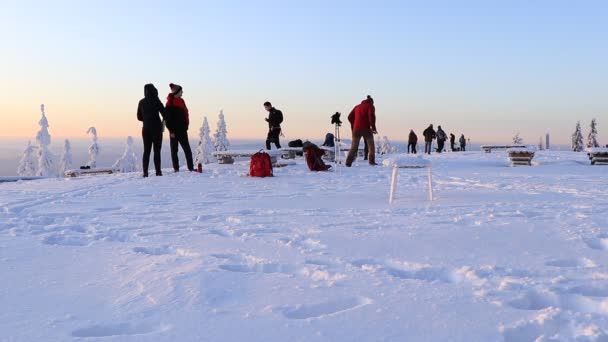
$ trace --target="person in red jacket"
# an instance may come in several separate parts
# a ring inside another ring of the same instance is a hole
[[[345,165],[349,168],[355,159],[358,151],[360,140],[363,138],[367,142],[369,151],[368,161],[370,165],[377,165],[375,162],[375,147],[373,134],[377,134],[374,102],[371,96],[368,95],[366,99],[364,100],[352,110],[348,117],[352,130],[352,143]]]
[[[170,85],[171,93],[167,96],[166,110],[165,108],[166,125],[170,133],[170,146],[172,162],[175,172],[179,172],[178,145],[181,145],[186,158],[188,170],[192,171],[194,170],[192,153],[188,138],[187,132],[189,125],[189,113],[185,103],[182,97],[183,93],[183,90],[181,86],[171,83]]]

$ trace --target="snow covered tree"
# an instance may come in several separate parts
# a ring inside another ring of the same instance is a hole
[[[66,171],[71,169],[72,165],[72,159],[71,146],[70,141],[66,139],[64,143],[64,148],[60,161],[59,169],[59,173],[60,175],[64,175]]]
[[[37,172],[37,168],[38,164],[35,158],[36,152],[36,147],[31,144],[31,141],[28,141],[28,145],[24,151],[17,170],[17,174],[20,176],[36,176]]]
[[[590,148],[598,147],[600,146],[598,142],[597,141],[597,125],[595,117],[591,122],[590,127],[590,131],[587,138],[587,147]]]
[[[137,171],[138,160],[133,150],[133,140],[130,135],[127,139],[125,150],[121,158],[117,160],[113,167],[121,172],[133,172]]]
[[[87,134],[91,134],[92,142],[88,150],[89,154],[89,160],[86,165],[91,167],[92,168],[96,168],[97,164],[96,164],[100,149],[98,143],[98,139],[97,132],[95,127],[91,127],[87,130]]]
[[[37,175],[40,176],[49,177],[56,176],[56,169],[54,159],[54,157],[48,148],[51,142],[51,137],[48,130],[49,125],[46,116],[44,103],[41,106],[41,112],[42,116],[39,122],[40,127],[41,127],[36,136],[36,140],[38,144],[38,162]]]
[[[523,140],[520,136],[520,134],[518,131],[513,138],[512,140],[514,145],[519,145],[523,144]]]
[[[572,151],[576,152],[580,152],[583,151],[584,147],[583,140],[583,135],[581,130],[580,121],[576,123],[576,126],[575,131],[572,136]]]
[[[230,145],[227,136],[227,130],[223,112],[223,109],[219,114],[219,118],[216,131],[214,135],[214,143],[215,151],[227,151]]]
[[[393,152],[393,148],[390,141],[387,136],[384,136],[380,144],[380,155],[389,154]]]
[[[210,133],[210,129],[208,123],[207,117],[204,117],[203,123],[199,131],[199,135],[200,139],[196,153],[195,165],[202,164],[208,164],[212,162],[212,153],[214,150],[214,145]]]

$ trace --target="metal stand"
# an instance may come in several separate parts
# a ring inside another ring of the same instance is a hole
[[[334,145],[334,161],[337,169],[339,169],[339,166],[342,164],[341,149],[340,125],[336,124],[335,124]]]

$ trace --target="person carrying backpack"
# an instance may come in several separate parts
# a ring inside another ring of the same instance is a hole
[[[142,163],[143,177],[148,177],[149,162],[152,146],[154,151],[154,163],[156,176],[162,176],[161,165],[161,151],[163,136],[163,123],[158,113],[164,118],[165,114],[165,109],[162,103],[158,97],[158,91],[153,84],[146,84],[144,87],[144,98],[139,101],[137,113],[137,119],[143,123],[142,134],[144,149]]]
[[[360,141],[362,138],[367,142],[369,151],[368,150],[369,157],[368,161],[369,165],[377,165],[375,162],[375,146],[373,134],[377,134],[374,101],[370,95],[352,110],[348,117],[352,130],[352,144],[347,157],[345,164],[347,167],[351,167],[353,162],[356,158]]]
[[[466,146],[466,140],[464,134],[461,134],[461,138],[460,136],[459,140],[461,151],[463,151],[464,153]]]
[[[274,143],[277,149],[280,149],[281,147],[279,139],[281,132],[281,124],[283,121],[283,115],[281,111],[273,107],[271,103],[267,101],[263,104],[265,109],[269,114],[268,118],[265,118],[265,121],[268,122],[269,129],[266,142],[266,149],[271,151],[271,143]]]
[[[432,145],[432,141],[436,138],[436,133],[434,129],[432,124],[430,124],[428,128],[423,131],[423,135],[425,139],[425,153],[430,154],[431,154]]]
[[[445,132],[442,129],[439,125],[436,133],[437,143],[438,144],[437,151],[438,153],[442,153],[444,149],[444,145],[446,140],[447,140],[447,136]]]
[[[191,148],[189,143],[187,131],[189,126],[189,113],[185,103],[182,97],[183,93],[183,90],[181,86],[171,83],[170,85],[171,93],[167,96],[166,111],[166,124],[170,134],[170,143],[172,162],[175,173],[179,171],[178,145],[181,145],[183,151],[187,162],[188,171],[194,171],[193,160]]]
[[[411,129],[409,134],[408,141],[408,154],[409,154],[411,150],[411,153],[416,154],[417,152],[417,144],[418,138],[413,129]]]

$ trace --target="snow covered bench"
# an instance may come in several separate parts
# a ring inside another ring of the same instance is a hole
[[[119,171],[115,168],[94,168],[90,169],[81,169],[69,170],[65,171],[64,176],[67,177],[72,177],[87,176],[105,174],[112,174],[117,172]]]
[[[298,156],[303,156],[303,148],[301,147],[286,147],[288,148],[284,148],[280,149],[281,153],[281,157],[284,159],[295,159],[297,155]]]
[[[492,150],[500,149],[507,150],[517,148],[525,148],[528,146],[522,145],[482,145],[481,148],[484,152],[489,153],[491,153]]]
[[[587,150],[591,164],[592,165],[608,165],[608,148],[591,148]]]
[[[27,181],[31,180],[35,180],[44,179],[48,177],[34,176],[9,176],[7,177],[0,177],[0,183],[7,182]]]
[[[392,204],[394,200],[398,177],[398,171],[401,169],[428,169],[428,191],[429,201],[433,201],[432,176],[432,169],[431,162],[419,156],[399,155],[394,157],[383,160],[383,166],[393,167],[391,179],[389,197],[389,203]]]
[[[282,152],[275,150],[230,150],[228,151],[216,151],[211,154],[217,158],[219,164],[233,164],[236,157],[237,158],[250,158],[256,153],[262,151],[268,153],[271,158],[272,165],[276,165],[278,157]]]
[[[512,165],[515,166],[519,165],[530,166],[533,158],[535,154],[535,150],[531,148],[527,147],[518,147],[516,148],[509,148],[507,151],[509,159]]]

